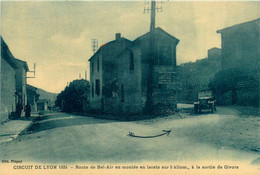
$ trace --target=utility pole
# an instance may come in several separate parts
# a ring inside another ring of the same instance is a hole
[[[98,49],[98,40],[96,39],[92,39],[91,41],[93,54],[95,54],[95,53]]]
[[[28,77],[25,78],[35,78],[36,76],[36,63],[34,63],[34,70],[32,71],[27,71],[34,74],[32,75],[34,76]]]
[[[149,67],[148,71],[147,84],[147,95],[145,108],[145,112],[149,113],[153,111],[153,94],[154,84],[153,79],[154,75],[154,63],[155,59],[154,48],[155,36],[154,32],[155,28],[155,23],[156,9],[158,13],[160,9],[162,12],[162,7],[158,8],[157,6],[156,8],[156,1],[151,0],[151,8],[144,8],[144,13],[147,11],[151,11],[150,31],[149,44],[149,55],[148,53],[149,59],[149,63],[148,67]]]
[[[87,70],[85,70],[85,80],[87,80]]]

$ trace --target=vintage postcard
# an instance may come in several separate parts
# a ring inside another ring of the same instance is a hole
[[[260,174],[260,139],[259,135],[260,115],[260,1],[195,1],[167,0],[163,1],[139,0],[133,1],[97,0],[95,1],[1,1],[0,117],[0,175],[27,174],[38,175],[49,174],[142,174],[228,175]]]

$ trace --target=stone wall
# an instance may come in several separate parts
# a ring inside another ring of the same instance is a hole
[[[141,83],[142,73],[141,64],[140,49],[138,48],[132,48],[131,50],[127,50],[118,58],[119,60],[119,64],[121,65],[119,69],[119,97],[120,108],[123,113],[141,113],[143,109],[142,98],[141,87]]]
[[[1,58],[1,97],[0,116],[0,122],[7,120],[9,115],[11,114],[11,112],[15,111],[15,103],[16,105],[15,93],[16,89],[15,88],[15,72],[14,68],[9,65],[5,60]]]

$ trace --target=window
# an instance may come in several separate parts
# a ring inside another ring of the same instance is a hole
[[[132,50],[130,53],[130,59],[129,70],[134,70],[134,56]]]
[[[100,94],[100,80],[98,79],[97,78],[96,83],[95,90],[97,95],[99,96]]]
[[[124,96],[124,85],[121,85],[121,102],[124,102],[125,98],[124,100],[125,97]]]

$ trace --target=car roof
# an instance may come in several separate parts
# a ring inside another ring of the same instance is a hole
[[[203,99],[212,99],[214,97],[212,96],[208,97],[203,97],[199,98],[200,100]]]

